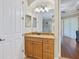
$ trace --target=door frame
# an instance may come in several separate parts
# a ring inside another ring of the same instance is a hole
[[[55,52],[54,59],[59,59],[59,57],[61,57],[61,39],[62,39],[62,26],[61,26],[61,22],[63,22],[61,20],[60,4],[61,4],[61,0],[55,0],[55,9],[54,10],[55,10],[55,17],[54,18],[55,18],[55,30],[54,33],[55,33],[55,47],[54,47],[54,52]],[[24,23],[25,20],[25,13],[24,12],[26,12],[27,3],[26,2],[28,1],[22,0],[23,2],[22,3],[23,3],[22,9],[23,8],[23,18],[24,18],[23,23]],[[23,24],[24,25],[24,29],[25,29],[25,24]],[[22,30],[25,31],[25,30]],[[24,44],[23,47],[24,47]],[[25,2],[25,3],[24,2]],[[26,3],[26,4],[25,3]],[[24,33],[24,32],[23,33]]]
[[[54,55],[55,59],[59,59],[60,56],[61,58],[61,45],[62,33],[62,29],[61,22],[62,24],[61,17],[61,12],[60,8],[61,0],[55,0],[55,49],[54,47],[55,57]]]

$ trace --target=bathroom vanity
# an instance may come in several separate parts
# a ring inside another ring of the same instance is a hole
[[[36,59],[54,59],[54,42],[55,38],[54,34],[46,33],[26,33],[25,36],[25,56],[29,58]]]

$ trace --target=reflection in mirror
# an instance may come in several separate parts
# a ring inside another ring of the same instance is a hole
[[[37,27],[37,20],[34,16],[33,19],[33,27]]]
[[[25,27],[31,27],[31,16],[27,15],[25,17]]]
[[[46,32],[50,33],[48,32],[53,33],[54,31],[54,6],[55,8],[54,4],[54,0],[53,1],[51,0],[47,1],[49,0],[44,0],[46,1],[39,1],[41,2],[37,1],[33,1],[32,4],[28,5],[30,6],[26,5],[29,7],[25,10],[27,10],[26,13],[26,14],[31,16],[32,17],[27,16],[26,19],[27,17],[26,22],[26,26],[30,26],[32,27],[30,28],[26,28],[26,30],[33,32]],[[28,20],[28,18],[30,19],[32,20]],[[31,22],[31,25],[30,24]]]
[[[51,28],[52,24],[52,19],[43,19],[43,24],[42,22],[43,26],[43,32],[50,32],[48,33],[52,32],[52,26]]]

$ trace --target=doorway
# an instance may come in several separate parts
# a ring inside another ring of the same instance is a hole
[[[78,31],[79,24],[78,26],[79,22],[78,24],[79,19],[78,16],[79,18],[78,13],[78,7],[79,3],[76,2],[79,2],[79,1],[73,0],[74,1],[70,0],[66,1],[68,0],[62,0],[61,3],[61,7],[62,5],[61,9],[61,13],[62,27],[62,34],[61,47],[61,56],[65,58],[78,59],[79,59],[79,57],[76,55],[79,55],[78,51],[79,45],[76,41],[77,36],[76,35],[76,31]],[[73,8],[72,8],[68,5],[72,5]],[[74,3],[74,4],[71,3],[75,2]],[[67,2],[68,2],[68,3],[67,4]],[[67,6],[66,7],[66,5],[67,5]]]
[[[47,20],[49,19],[43,19],[43,32],[50,32],[48,33],[52,32],[52,19]]]
[[[24,54],[26,59],[28,58],[39,59],[54,59],[55,58],[54,55],[54,42],[53,44],[54,40],[50,40],[54,38],[54,32],[53,27],[54,29],[53,25],[54,27],[54,21],[53,23],[54,19],[54,6],[55,8],[54,2],[56,1],[52,0],[43,0],[45,1],[41,0],[40,1],[38,0],[31,1],[27,0],[26,3],[26,7],[28,7],[24,9],[26,10],[24,17],[25,17],[25,30],[26,36],[24,40],[25,40],[25,53]],[[45,40],[52,42],[49,44],[48,42],[47,46],[45,43],[46,43],[44,40],[45,37]],[[34,35],[32,36],[37,35],[34,37],[28,36],[31,34],[32,35]],[[47,37],[51,37],[49,39],[49,41]],[[29,34],[27,33],[31,33]],[[30,39],[32,40],[29,40]],[[49,45],[49,48],[48,46]],[[48,51],[50,52],[47,52]]]

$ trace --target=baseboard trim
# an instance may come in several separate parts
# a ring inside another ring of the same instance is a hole
[[[74,39],[68,36],[63,36],[69,39],[73,39],[74,41]]]

